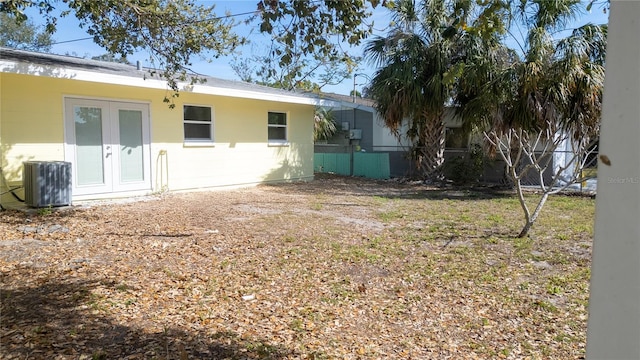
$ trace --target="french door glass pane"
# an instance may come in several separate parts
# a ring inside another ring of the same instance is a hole
[[[144,179],[143,146],[142,123],[142,112],[138,110],[121,110],[119,112],[120,157],[120,182],[143,181]]]
[[[77,175],[78,181],[78,185],[85,185],[104,184],[103,147],[102,129],[103,125],[102,108],[83,107],[77,106],[74,109],[74,117],[76,140]]]

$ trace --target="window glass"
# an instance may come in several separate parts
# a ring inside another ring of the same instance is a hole
[[[445,133],[445,148],[467,148],[469,140],[469,133],[461,128],[446,128]]]
[[[286,128],[280,128],[270,127],[268,130],[269,140],[286,140]]]
[[[184,107],[184,139],[196,141],[213,140],[212,115],[212,107],[186,105]]]
[[[210,125],[206,124],[197,124],[185,123],[184,126],[185,139],[189,139],[210,140],[211,138],[211,132]]]
[[[283,142],[287,141],[287,124],[286,113],[274,112],[268,112],[268,141]]]
[[[280,113],[270,112],[269,115],[269,125],[285,125],[286,127],[286,114],[284,113]]]
[[[211,107],[193,106],[184,106],[184,119],[186,120],[211,121]]]

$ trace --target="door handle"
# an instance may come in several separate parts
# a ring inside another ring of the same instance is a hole
[[[112,154],[110,150],[111,150],[111,147],[110,146],[106,146],[106,148],[107,152],[105,157],[110,157],[108,156]]]

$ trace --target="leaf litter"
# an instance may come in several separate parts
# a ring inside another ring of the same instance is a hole
[[[584,358],[585,349],[588,288],[594,200],[576,197],[561,200],[569,220],[552,216],[554,200],[529,239],[513,239],[520,225],[518,202],[508,193],[485,188],[465,189],[466,196],[448,196],[451,190],[414,184],[320,175],[312,182],[260,186],[246,189],[162,195],[149,201],[99,203],[60,209],[47,215],[12,211],[0,212],[0,275],[1,281],[0,356],[7,359],[397,359],[509,359]]]

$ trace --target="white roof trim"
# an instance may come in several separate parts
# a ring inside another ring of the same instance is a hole
[[[120,75],[48,65],[19,62],[17,61],[0,60],[0,72],[7,73],[23,74],[81,81],[156,89],[167,90],[167,84],[165,80]],[[278,102],[320,106],[339,106],[340,102],[324,99],[284,94],[280,94],[223,87],[217,87],[213,85],[191,85],[187,83],[178,83],[181,91],[203,94]]]

